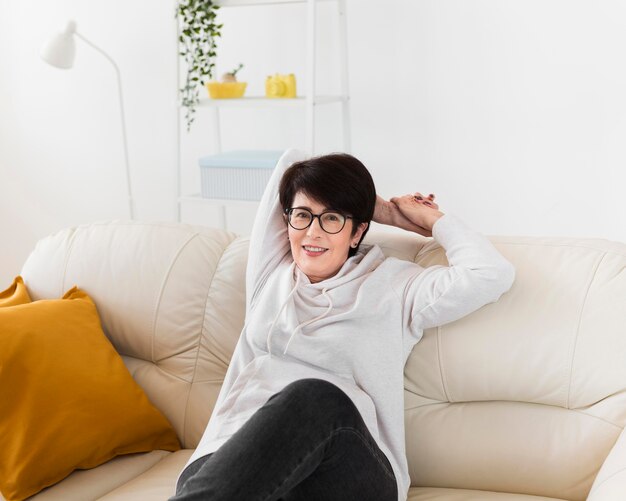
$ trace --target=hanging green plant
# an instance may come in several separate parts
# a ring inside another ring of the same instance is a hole
[[[194,116],[199,100],[199,90],[206,82],[212,78],[216,51],[216,39],[221,36],[221,29],[223,25],[216,22],[217,11],[220,7],[211,0],[179,0],[176,15],[179,20],[179,54],[185,61],[187,68],[186,78],[183,86],[180,90],[181,96],[181,104],[186,110],[185,118],[187,123],[187,131],[189,131],[194,120]]]

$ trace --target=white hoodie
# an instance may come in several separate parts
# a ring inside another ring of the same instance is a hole
[[[445,250],[450,266],[423,267],[411,262],[385,257],[378,246],[362,244],[356,255],[348,259],[336,276],[313,284],[295,265],[291,255],[286,228],[278,198],[278,184],[283,173],[293,162],[307,158],[300,152],[290,149],[280,159],[260,203],[251,236],[246,281],[247,303],[246,320],[210,420],[199,445],[187,464],[218,449],[273,395],[292,382],[304,378],[318,378],[332,382],[344,391],[358,408],[369,431],[391,464],[397,480],[399,501],[406,500],[410,482],[405,451],[404,416],[404,366],[413,346],[421,339],[424,329],[454,321],[499,298],[513,283],[515,270],[484,236],[471,230],[459,219],[446,213],[433,226],[433,237]]]

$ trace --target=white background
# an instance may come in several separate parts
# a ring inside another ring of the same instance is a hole
[[[485,234],[598,237],[626,242],[626,204],[623,193],[626,179],[626,2],[615,0],[347,0],[353,153],[371,170],[380,194],[387,197],[414,191],[435,192],[443,211],[454,213]],[[176,219],[177,53],[173,1],[33,0],[26,2],[0,0],[0,290],[11,282],[37,240],[66,226],[128,217],[117,88],[113,69],[103,57],[78,40],[75,68],[61,71],[46,65],[38,56],[42,43],[71,19],[77,20],[79,32],[109,53],[120,66],[125,96],[130,158],[138,219],[153,221]],[[245,63],[238,77],[248,83],[247,95],[261,95],[266,74],[295,72],[301,94],[305,93],[305,5],[221,9],[219,18],[224,24],[218,50],[217,75]],[[224,110],[223,140],[225,149],[304,147],[304,110]],[[338,92],[337,18],[334,2],[319,5],[318,92]],[[183,135],[184,191],[199,192],[198,157],[214,152],[208,110],[200,111],[191,133]],[[318,154],[342,149],[339,105],[327,105],[317,112]],[[185,219],[195,223],[218,225],[216,210],[185,206]],[[231,229],[245,234],[255,211],[230,209]]]

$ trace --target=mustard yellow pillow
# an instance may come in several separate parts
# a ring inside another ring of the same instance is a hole
[[[23,304],[30,303],[31,299],[28,293],[21,276],[17,276],[10,287],[0,293],[0,307],[8,307]]]
[[[180,449],[177,437],[169,422],[151,403],[127,370],[121,358],[103,333],[95,305],[86,293],[74,287],[61,300],[43,300],[11,307],[0,308],[0,491],[8,501],[22,500],[63,479],[74,470],[95,467],[118,455],[159,449],[173,451]]]

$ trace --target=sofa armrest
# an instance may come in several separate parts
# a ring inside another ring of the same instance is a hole
[[[589,495],[586,501],[624,501],[626,490],[626,429],[624,429],[600,469],[593,484]]]

